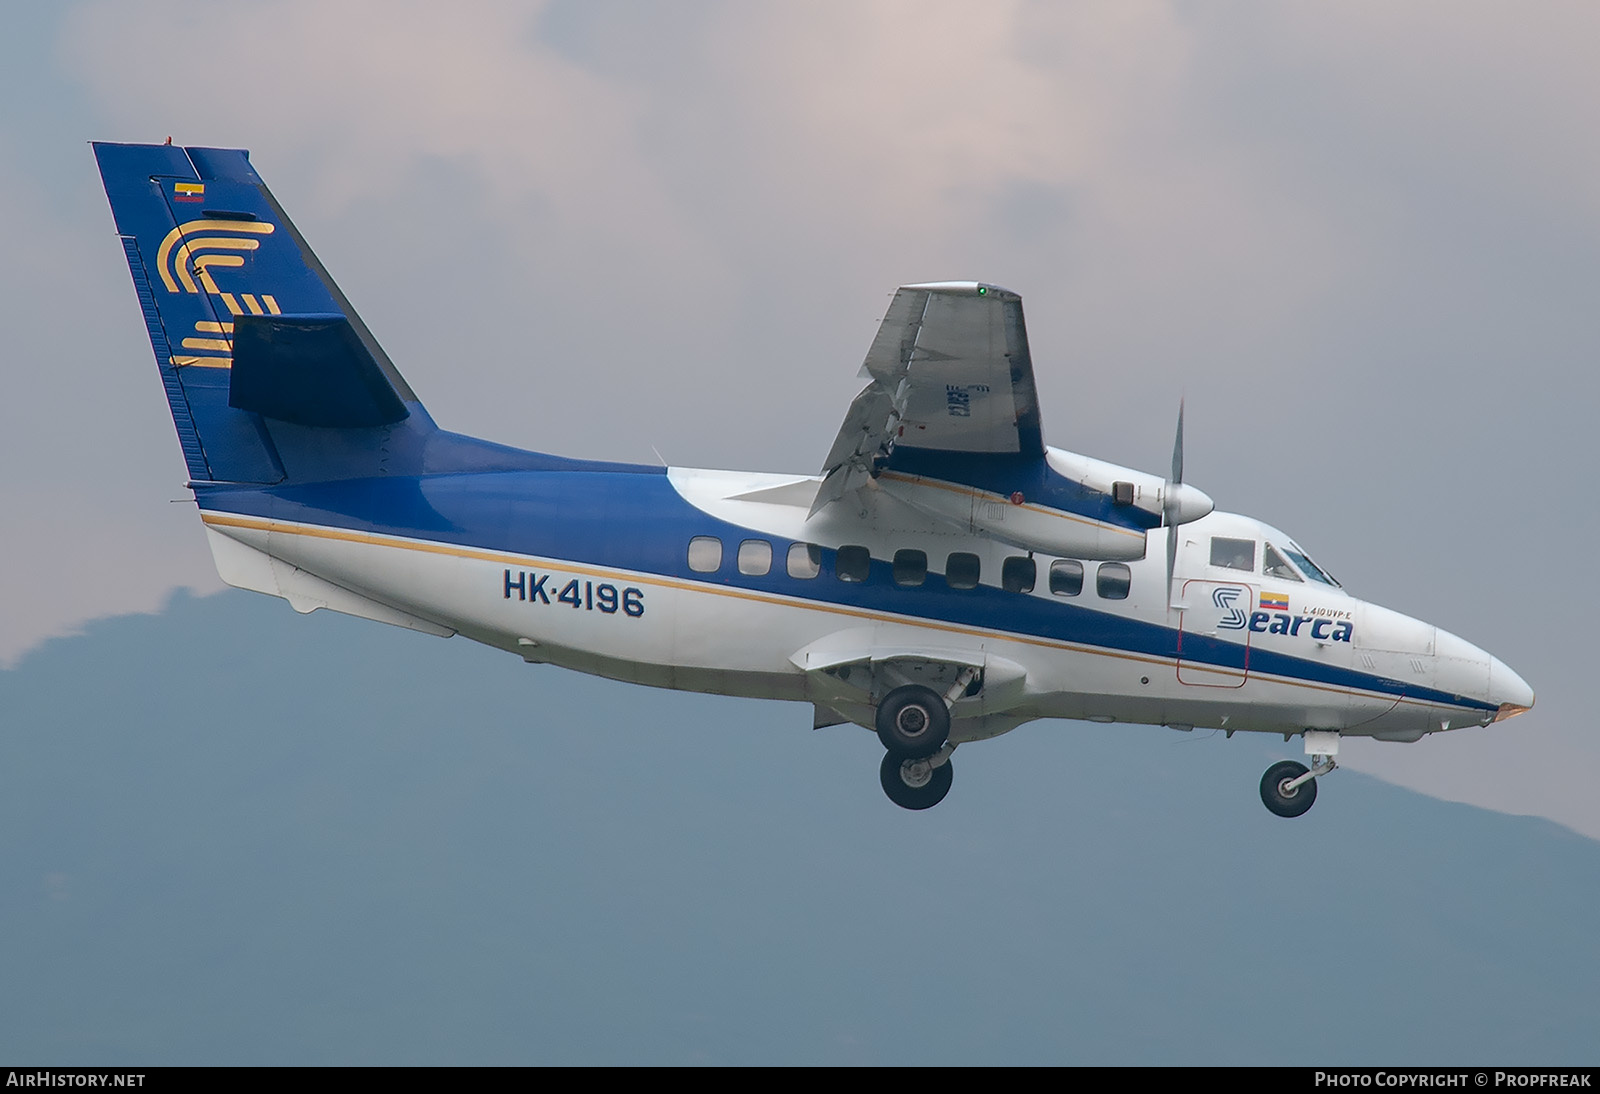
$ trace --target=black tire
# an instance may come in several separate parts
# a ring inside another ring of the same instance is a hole
[[[943,746],[948,738],[950,729],[949,711],[942,697],[927,687],[916,685],[906,685],[891,691],[880,704],[875,715],[876,730],[885,748],[890,754],[903,758],[918,758],[931,756]]]
[[[903,776],[905,766],[916,762],[887,752],[880,766],[880,781],[885,793],[894,804],[909,810],[924,810],[939,804],[949,792],[953,779],[953,769],[950,761],[932,769],[925,785],[917,786],[908,785]]]
[[[1282,784],[1304,774],[1309,770],[1302,764],[1288,760],[1278,762],[1267,769],[1261,781],[1260,790],[1262,801],[1271,812],[1281,817],[1291,818],[1301,816],[1311,808],[1317,796],[1317,779],[1312,779],[1302,784],[1286,795],[1282,790]]]

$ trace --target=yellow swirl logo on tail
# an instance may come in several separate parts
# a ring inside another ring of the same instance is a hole
[[[258,250],[261,238],[275,232],[274,224],[258,221],[199,219],[177,225],[163,240],[158,250],[156,266],[167,292],[216,295],[230,315],[282,314],[275,298],[271,294],[233,293],[220,290],[212,275],[212,270],[244,267],[246,254]],[[181,347],[193,353],[171,358],[174,366],[231,367],[233,323],[203,321],[195,323],[195,336],[183,338]]]

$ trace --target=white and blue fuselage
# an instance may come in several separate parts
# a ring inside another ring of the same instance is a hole
[[[1015,672],[1018,687],[996,703],[985,689],[954,703],[952,740],[975,740],[1039,717],[1278,732],[1316,728],[1398,741],[1495,720],[1505,708],[1532,705],[1531,689],[1499,660],[1446,631],[1362,600],[1293,566],[1291,538],[1251,518],[1221,512],[1153,534],[1147,557],[1121,564],[1035,556],[1031,588],[1005,589],[1000,582],[1007,559],[1027,556],[986,536],[962,536],[886,494],[866,492],[874,520],[807,519],[819,479],[754,473],[620,466],[609,469],[477,473],[258,492],[244,505],[224,491],[202,496],[203,515],[220,570],[229,583],[289,598],[302,608],[329,606],[369,615],[380,605],[437,632],[453,632],[543,662],[651,686],[816,703],[849,715],[871,704],[829,675],[808,671],[811,656],[857,663],[905,651],[991,661]],[[1212,539],[1255,545],[1249,567],[1211,565]],[[952,588],[942,565],[956,552],[978,557],[978,583]],[[840,578],[838,550],[864,546],[871,560],[864,581]],[[894,558],[919,551],[930,563],[919,580],[895,580]],[[1177,534],[1176,607],[1168,603],[1163,536]],[[351,519],[351,495],[365,495],[382,519]],[[310,577],[371,602],[319,598]],[[1275,577],[1262,572],[1268,547],[1280,553]],[[717,556],[691,568],[690,543]],[[1125,567],[1128,575],[1099,580],[1101,567]]]
[[[1213,511],[1210,499],[1182,481],[1182,413],[1170,476],[1155,477],[1044,445],[1020,297],[997,286],[965,281],[901,287],[862,366],[869,382],[852,404],[819,476],[793,476],[581,462],[440,431],[239,150],[96,144],[95,151],[217,567],[228,583],[285,598],[300,611],[328,608],[442,636],[459,635],[537,661],[651,686],[812,703],[815,725],[855,723],[875,729],[886,748],[880,775],[889,798],[910,809],[929,808],[949,791],[952,750],[1041,717],[1301,734],[1315,765],[1276,764],[1262,780],[1263,802],[1282,816],[1303,814],[1345,735],[1397,740],[1499,720],[1532,706],[1532,689],[1503,663],[1450,633],[1350,596],[1281,531],[1246,517]]]

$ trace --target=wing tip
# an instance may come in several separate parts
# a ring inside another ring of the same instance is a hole
[[[998,285],[976,281],[943,281],[905,285],[900,287],[901,291],[916,291],[965,296],[993,296],[1005,299],[1020,299],[1020,294]]]

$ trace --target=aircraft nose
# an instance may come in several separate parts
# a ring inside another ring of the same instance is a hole
[[[1494,720],[1498,722],[1525,712],[1534,706],[1535,700],[1534,690],[1522,677],[1497,658],[1490,658],[1490,700],[1498,703],[1499,708]]]

